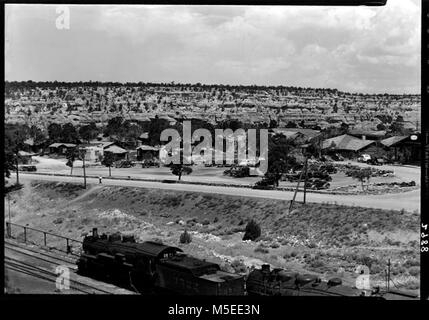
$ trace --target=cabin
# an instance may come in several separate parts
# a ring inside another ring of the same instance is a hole
[[[321,135],[320,131],[311,129],[301,128],[276,128],[274,129],[270,129],[271,134],[282,134],[287,137],[286,138],[294,140],[298,144],[310,143],[318,141],[318,140],[321,136]]]
[[[339,136],[323,140],[322,143],[322,152],[326,154],[335,153],[341,154],[343,156],[350,159],[358,157],[360,154],[367,153],[371,154],[377,151],[377,147],[375,141],[369,140],[363,140],[350,135],[344,134]]]
[[[420,164],[421,158],[421,140],[420,133],[414,133],[414,134],[399,136],[393,136],[380,141],[381,144],[386,152],[389,159],[393,161],[398,162],[405,164]]]
[[[45,142],[37,142],[32,138],[27,138],[23,143],[23,150],[32,153],[42,153],[43,151],[44,146]]]
[[[104,150],[112,146],[116,146],[120,147],[114,142],[106,141],[101,141],[93,140],[88,144],[82,147],[85,151],[85,161],[92,162],[97,162],[101,161],[101,160],[104,155]]]
[[[139,142],[143,145],[148,145],[149,143],[149,133],[147,132],[143,132],[138,138]]]
[[[154,161],[158,162],[159,160],[159,148],[150,146],[148,145],[142,145],[138,147],[137,148],[137,161]]]
[[[32,156],[36,155],[36,154],[24,151],[20,150],[22,151],[18,151],[18,164],[26,164],[24,165],[31,164],[32,162]]]
[[[123,160],[128,160],[128,152],[127,150],[122,148],[115,145],[113,145],[105,149],[104,150],[104,154],[109,153],[113,154],[114,160],[114,161]]]
[[[63,156],[65,156],[68,152],[76,149],[77,145],[72,143],[54,143],[48,146],[50,155],[51,154],[55,154]]]

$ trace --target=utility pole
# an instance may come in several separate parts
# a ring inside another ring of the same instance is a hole
[[[80,149],[79,148],[79,152],[81,156],[83,163],[83,167],[84,183],[84,187],[86,190],[86,176],[85,161],[85,149]],[[81,152],[82,150],[84,151],[82,154]]]
[[[389,258],[388,261],[388,265],[387,263],[388,268],[387,275],[387,292],[389,292],[390,288],[390,269],[391,263]]]
[[[307,156],[305,159],[304,167],[300,174],[299,178],[294,194],[293,199],[291,201],[289,209],[289,212],[292,211],[293,205],[295,201],[299,186],[303,175],[304,171],[306,171],[307,165]]]
[[[9,223],[11,222],[11,218],[10,205],[10,195],[9,192],[7,198],[8,196],[8,217]]]
[[[305,170],[304,187],[304,191],[303,202],[305,205],[306,201],[306,192],[308,176],[308,158],[306,158],[305,161]]]
[[[11,236],[11,221],[10,204],[10,196],[9,192],[7,196],[8,200],[8,217],[9,225],[8,223],[7,233],[10,238]]]
[[[15,166],[16,164],[16,185],[19,185],[19,172],[18,163],[19,151],[16,151]]]

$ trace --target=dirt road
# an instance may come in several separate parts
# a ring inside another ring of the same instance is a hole
[[[399,210],[403,209],[407,211],[416,211],[420,212],[420,190],[415,190],[409,192],[380,195],[332,195],[312,193],[307,193],[307,201],[318,203],[335,203],[343,205]],[[293,197],[293,192],[287,191],[265,190],[257,190],[245,188],[214,186],[183,184],[171,184],[155,182],[124,180],[117,180],[103,179],[103,185],[123,186],[175,190],[193,192],[199,192],[221,194],[240,196],[277,199],[284,200],[291,200]],[[47,176],[25,173],[20,174],[20,180],[36,180],[53,181],[83,183],[83,178],[79,177],[53,176]],[[94,178],[87,178],[87,183],[92,184],[98,184],[98,179]],[[303,194],[299,193],[297,197],[297,201],[302,201]],[[11,175],[12,182],[15,177]]]

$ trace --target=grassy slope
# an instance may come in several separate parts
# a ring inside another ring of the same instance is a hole
[[[223,263],[230,257],[241,257],[248,265],[255,261],[265,261],[277,266],[329,275],[341,269],[346,271],[345,277],[350,276],[357,264],[367,264],[370,268],[375,280],[381,280],[385,263],[389,257],[393,264],[393,272],[397,285],[401,284],[410,289],[418,289],[419,267],[418,234],[419,214],[397,211],[319,204],[296,205],[292,212],[288,212],[289,201],[263,199],[137,188],[105,186],[94,186],[89,190],[83,190],[79,185],[49,182],[33,182],[17,193],[12,205],[13,221],[77,238],[94,227],[109,232],[119,231],[133,233],[142,239],[158,238],[163,241],[174,245],[183,246],[178,243],[180,233],[186,228],[193,233],[193,242],[185,247],[186,252]],[[263,234],[259,242],[250,244],[240,241],[245,224],[251,217],[261,224]]]

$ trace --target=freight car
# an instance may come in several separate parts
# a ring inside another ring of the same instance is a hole
[[[276,268],[270,271],[270,265],[263,265],[261,269],[253,270],[248,276],[246,283],[246,290],[249,295],[288,296],[361,296],[362,292],[354,288],[342,285],[342,281],[338,278],[334,278],[326,282],[322,281],[317,276],[309,274],[299,274],[294,272]]]
[[[244,295],[244,277],[221,271],[219,265],[185,255],[180,248],[165,245],[160,243],[148,241],[141,243],[136,243],[134,238],[116,234],[108,236],[103,234],[99,236],[95,227],[91,236],[85,236],[83,243],[83,252],[77,262],[79,273],[92,276],[106,281],[128,286],[140,292],[145,291],[150,288],[160,293],[174,293],[196,295]]]
[[[277,296],[316,296],[339,297],[350,297],[369,296],[373,298],[385,300],[418,300],[418,296],[414,294],[398,290],[389,290],[383,291],[379,288],[367,293],[354,287],[343,285],[341,279],[337,278],[333,278],[327,281],[323,281],[315,275],[307,274],[302,274],[277,268],[270,270],[270,265],[263,265],[261,269],[255,269],[249,274],[246,280],[246,290],[248,295]]]

